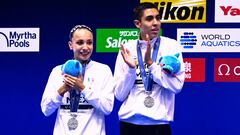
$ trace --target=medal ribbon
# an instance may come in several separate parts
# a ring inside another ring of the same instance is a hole
[[[80,99],[81,92],[78,90],[70,90],[70,112],[77,112],[78,107]],[[82,78],[84,81],[84,78],[86,66],[91,60],[90,59],[85,63],[87,64],[82,64]]]
[[[139,41],[138,39],[137,44],[137,50],[138,62],[140,70],[140,72],[144,86],[146,91],[152,91],[153,78],[151,72],[150,74],[150,70],[148,75],[147,75],[145,70],[144,67],[143,61],[142,54]],[[156,61],[156,60],[160,44],[160,40],[161,40],[158,36],[155,42],[153,48],[152,59],[155,63]]]

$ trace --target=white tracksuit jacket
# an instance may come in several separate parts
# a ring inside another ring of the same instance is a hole
[[[55,110],[58,110],[54,130],[54,135],[105,135],[105,122],[104,115],[108,115],[112,111],[114,102],[113,83],[113,78],[112,73],[110,69],[107,65],[102,64],[95,61],[90,61],[86,67],[84,78],[84,82],[85,88],[82,92],[79,104],[90,105],[94,107],[91,109],[78,109],[77,116],[78,123],[78,127],[74,130],[69,130],[67,123],[70,118],[71,118],[70,113],[70,109],[61,109],[60,106],[63,105],[69,105],[70,103],[69,96],[69,92],[66,92],[63,97],[59,95],[57,91],[63,84],[63,75],[61,69],[61,65],[54,68],[51,73],[44,92],[41,103],[42,112],[47,116],[51,115]]]
[[[152,108],[148,108],[144,106],[144,100],[147,95],[145,91],[144,86],[141,80],[138,64],[135,69],[131,68],[124,62],[120,52],[118,54],[115,67],[114,75],[114,79],[116,84],[115,89],[115,95],[117,99],[123,102],[118,113],[120,121],[126,122],[139,125],[146,125],[167,124],[171,121],[173,121],[174,110],[175,94],[180,92],[183,86],[184,82],[184,75],[185,71],[184,66],[182,55],[179,43],[176,40],[161,36],[161,40],[156,63],[154,62],[149,68],[144,70],[152,73],[155,84],[153,84],[152,92],[150,96],[154,98],[155,102],[154,106]],[[176,77],[170,77],[163,72],[161,67],[159,64],[159,60],[161,56],[169,55],[173,55],[177,53],[180,53],[179,59],[181,63],[181,67],[180,71],[176,75]],[[137,44],[137,40],[131,40],[123,46],[128,49],[131,53],[137,64],[137,52],[136,46]],[[146,44],[143,44],[141,47],[142,54],[144,59],[146,48]],[[151,41],[152,47],[156,39],[156,38]],[[140,79],[141,84],[138,84]],[[138,80],[138,83],[134,82]]]

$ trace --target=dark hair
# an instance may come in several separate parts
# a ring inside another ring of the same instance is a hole
[[[70,32],[69,37],[70,41],[72,39],[73,35],[74,32],[79,29],[85,29],[91,32],[92,34],[92,32],[91,28],[85,25],[77,25],[73,27]]]
[[[139,20],[140,22],[142,15],[143,17],[143,14],[144,10],[152,8],[154,8],[158,10],[157,4],[156,6],[154,3],[148,2],[144,2],[142,3],[141,3],[136,7],[133,9],[133,20]]]

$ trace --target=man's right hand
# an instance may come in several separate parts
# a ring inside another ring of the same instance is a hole
[[[120,45],[120,50],[123,58],[126,64],[131,68],[135,68],[136,66],[134,59],[133,59],[131,54],[129,50],[124,48],[124,46],[122,45]]]

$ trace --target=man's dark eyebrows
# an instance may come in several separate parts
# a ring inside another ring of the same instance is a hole
[[[153,17],[153,15],[150,15],[146,16],[146,18],[149,17]]]
[[[145,18],[147,19],[151,19],[155,17],[152,15],[147,16]]]
[[[160,14],[155,15],[157,16],[150,15],[146,16],[146,18],[151,17],[160,17]]]
[[[160,14],[157,14],[156,17],[160,17]]]

